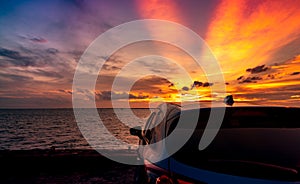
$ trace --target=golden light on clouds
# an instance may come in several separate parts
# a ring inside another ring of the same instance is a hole
[[[228,91],[236,96],[236,101],[240,101],[249,102],[259,103],[263,101],[263,104],[267,104],[272,105],[272,103],[283,104],[295,105],[300,102],[298,97],[300,90],[300,60],[299,55],[293,58],[281,63],[277,63],[268,67],[265,71],[260,72],[256,73],[244,72],[244,73],[240,80],[236,80],[235,82],[228,86]]]
[[[258,80],[257,83],[245,84],[244,86],[251,89],[270,89],[275,90],[275,88],[280,89],[281,87],[292,86],[298,86],[300,83],[300,57],[296,55],[296,57],[287,61],[282,64],[276,64],[272,66],[269,67],[269,71],[268,69],[267,72],[263,73],[260,74],[261,81]]]
[[[207,28],[205,39],[221,66],[226,82],[227,94],[233,94],[235,101],[256,103],[262,101],[266,104],[282,102],[286,99],[298,100],[300,68],[300,55],[296,56],[292,54],[287,55],[282,51],[283,47],[296,41],[299,36],[300,24],[296,23],[300,18],[297,2],[291,1],[259,1],[221,0],[213,12]],[[181,49],[165,43],[156,41],[145,41],[138,43],[134,43],[122,48],[107,60],[107,67],[103,70],[106,82],[98,85],[97,89],[107,89],[98,93],[103,97],[111,93],[119,98],[119,102],[124,102],[123,96],[130,95],[129,103],[137,105],[162,100],[168,102],[197,101],[222,101],[224,97],[217,92],[213,93],[210,85],[225,85],[217,82],[208,84],[208,76],[215,74],[203,72],[191,57]],[[151,0],[149,1],[136,1],[135,5],[141,18],[166,20],[188,25],[188,18],[181,14],[178,2],[168,0],[164,1]],[[139,78],[129,92],[122,91],[122,84],[117,91],[110,88],[114,78],[120,71],[124,73],[119,75],[124,80],[143,74],[154,72],[158,75]],[[184,39],[185,35],[172,32],[163,33],[169,39]],[[192,82],[184,79],[178,69],[179,65],[192,77]],[[156,35],[155,29],[149,28],[148,35]],[[194,86],[193,82],[197,82],[202,85]],[[280,93],[279,89],[285,90],[285,94]],[[122,68],[129,65],[128,69]],[[132,68],[139,68],[133,71]],[[153,57],[154,55],[162,58]]]
[[[0,50],[0,92],[2,108],[35,107],[72,107],[72,87],[77,64],[81,57],[97,37],[112,29],[136,20],[149,19],[155,19],[174,22],[184,26],[203,38],[220,64],[225,81],[227,94],[232,94],[236,102],[251,102],[263,104],[281,103],[290,105],[299,106],[300,98],[300,0],[226,0],[199,1],[171,0],[135,0],[131,1],[79,1],[75,3],[56,2],[49,1],[46,5],[56,11],[43,11],[44,3],[8,3],[4,0],[1,7],[8,11],[0,19],[3,25],[0,34],[1,45]],[[113,54],[100,55],[101,61],[107,60],[99,73],[95,70],[93,74],[98,75],[95,90],[88,91],[88,95],[96,95],[97,103],[102,107],[111,107],[110,95],[116,96],[121,106],[129,101],[124,98],[129,95],[129,100],[136,107],[142,107],[152,100],[163,99],[168,102],[193,101],[222,101],[224,93],[213,90],[224,84],[224,82],[208,81],[220,73],[212,63],[213,59],[206,49],[198,47],[194,38],[179,31],[174,31],[174,27],[166,26],[159,30],[149,22],[139,28],[130,31],[132,38],[145,34],[149,40],[129,44],[119,49]],[[124,38],[122,33],[109,38],[109,42],[103,46],[115,45]],[[173,43],[180,43],[175,45],[153,40],[158,35]],[[198,58],[203,68],[187,52],[199,53]],[[114,89],[112,86],[118,74],[121,82]],[[125,87],[131,80],[136,82],[130,91]],[[182,70],[189,74],[189,79],[183,77]],[[186,48],[191,46],[191,50],[178,47],[183,43]],[[131,61],[135,64],[125,69]],[[134,79],[143,75],[138,81]],[[91,63],[91,69],[96,66]],[[209,67],[214,69],[207,72]],[[33,15],[31,10],[36,10]]]
[[[220,63],[226,82],[228,82],[227,89],[228,94],[233,94],[237,102],[258,101],[267,98],[263,96],[265,90],[275,90],[278,88],[291,88],[299,84],[299,80],[297,80],[297,71],[300,71],[299,57],[296,57],[291,60],[281,60],[275,57],[276,54],[283,55],[286,53],[280,53],[282,48],[296,40],[299,36],[300,24],[297,23],[300,18],[300,13],[297,6],[298,2],[292,1],[260,1],[222,0],[217,6],[212,15],[207,31],[205,39]],[[152,0],[147,2],[143,1],[136,1],[140,15],[145,18],[154,18],[172,21],[180,23],[184,23],[185,17],[181,15],[178,7],[178,3],[171,1],[160,1]],[[189,101],[198,101],[223,100],[216,94],[212,94],[211,89],[202,87],[193,89],[197,93],[191,92],[192,84],[181,82],[179,89],[176,93],[170,92],[168,96],[162,96],[168,101],[178,101],[179,99]],[[184,53],[177,49],[167,46],[162,47],[158,44],[154,43],[153,45],[158,55],[172,59],[185,67],[191,75],[194,81],[207,81],[207,74],[200,70],[193,71],[196,65],[188,64],[191,60]],[[184,35],[167,34],[166,36],[176,39]],[[253,96],[253,89],[259,94]],[[173,79],[176,79],[176,72],[173,73]],[[161,86],[161,90],[165,90],[166,86]],[[158,95],[154,93],[147,96],[153,96]],[[291,93],[296,92],[292,90],[287,90]],[[155,34],[150,31],[149,34]],[[181,90],[185,88],[189,90]]]
[[[252,84],[249,84],[245,85],[245,88],[249,88],[249,90],[263,89],[267,90],[265,89],[270,89],[275,88],[280,89],[282,87],[298,85],[300,85],[300,81],[296,81],[292,80],[293,81],[289,81],[279,82],[281,81],[276,82],[264,83],[254,84],[256,83]]]
[[[247,68],[262,64],[266,64],[276,62],[272,60],[272,55],[282,47],[296,39],[299,34],[300,25],[298,20],[300,19],[299,2],[295,1],[257,1],[223,0],[218,6],[215,12],[214,18],[212,20],[207,33],[207,42],[218,59],[221,65],[226,77],[230,80],[237,77]],[[226,73],[230,73],[230,75],[226,75]]]

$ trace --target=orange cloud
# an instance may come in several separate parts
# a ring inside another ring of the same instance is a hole
[[[180,22],[181,20],[181,18],[178,13],[178,9],[177,5],[174,1],[170,0],[166,0],[162,1],[158,0],[148,0],[146,1],[136,0],[136,3],[139,14],[144,18],[151,19],[159,19],[172,21],[176,22]]]
[[[298,20],[300,20],[299,1],[278,1],[268,0],[264,1],[240,0],[221,0],[215,11],[210,23],[205,39],[219,61],[223,71],[225,79],[230,85],[227,86],[228,93],[235,94],[236,101],[251,101],[257,102],[263,100],[267,101],[268,97],[272,98],[272,101],[283,102],[286,98],[298,100],[299,90],[294,88],[299,85],[297,72],[300,71],[299,59],[297,57],[292,61],[287,61],[288,58],[292,58],[296,54],[295,50],[285,49],[283,54],[282,50],[286,45],[293,44],[296,49],[297,43],[295,42],[299,37],[300,24]],[[136,1],[139,13],[144,18],[151,18],[169,20],[184,24],[184,20],[175,2],[169,0],[163,1],[149,0],[151,1]],[[179,99],[196,100],[221,100],[217,96],[211,93],[210,89],[201,88],[196,90],[198,94],[192,96],[189,91],[182,94],[170,93],[172,98],[164,97],[174,101]],[[186,68],[197,68],[195,67],[189,67],[184,56],[175,54],[174,49],[161,48],[157,50],[158,54],[173,59],[181,64]],[[246,72],[246,69],[264,65],[268,69],[258,73],[252,72]],[[206,77],[200,74],[203,73],[198,71],[192,74],[193,79],[203,81]],[[283,88],[289,92],[283,95],[277,90],[279,88]],[[183,35],[166,34],[166,36],[173,38],[179,37]],[[245,83],[235,80],[243,75]],[[266,97],[265,90],[270,90]],[[150,28],[148,34],[153,34]],[[278,55],[283,56],[279,60]],[[256,92],[249,92],[254,89]],[[245,81],[249,78],[249,83]],[[186,83],[185,86],[190,86]]]
[[[299,106],[300,84],[299,78],[300,76],[300,56],[293,57],[294,58],[281,63],[273,64],[275,65],[269,66],[269,70],[259,73],[244,75],[243,79],[244,78],[250,78],[255,77],[260,79],[258,80],[253,80],[249,82],[240,82],[241,80],[238,81],[234,84],[228,86],[228,93],[234,94],[235,100],[237,102],[245,102],[263,105],[277,105]]]
[[[271,0],[263,1],[253,1],[249,0],[245,1],[237,0],[223,0],[216,9],[214,18],[212,20],[207,33],[206,39],[213,52],[217,57],[228,80],[235,79],[246,68],[263,64],[274,62],[272,57],[275,52],[279,51],[279,49],[297,39],[299,35],[300,25],[299,23],[300,15],[299,7],[300,3],[299,1],[275,1]]]

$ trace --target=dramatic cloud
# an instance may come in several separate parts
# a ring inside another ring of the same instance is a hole
[[[253,68],[250,68],[246,69],[246,72],[251,72],[249,73],[254,74],[264,72],[268,70],[269,68],[264,65],[259,65],[261,66],[257,66]]]
[[[79,59],[91,43],[100,35],[112,27],[131,21],[145,18],[165,20],[181,24],[189,28],[204,39],[219,62],[225,82],[228,94],[233,94],[236,102],[246,101],[261,104],[269,104],[282,102],[299,104],[299,97],[300,53],[299,49],[300,39],[300,10],[300,2],[291,0],[281,1],[267,0],[263,1],[239,0],[186,1],[173,0],[159,1],[155,0],[145,1],[88,1],[77,0],[73,1],[31,1],[10,3],[6,1],[0,1],[0,28],[0,107],[72,107],[71,99],[73,76]],[[127,103],[125,99],[129,98],[130,103],[134,102],[146,104],[153,99],[163,98],[165,101],[178,102],[184,98],[188,100],[218,100],[223,99],[218,92],[212,94],[210,86],[217,87],[221,82],[208,83],[208,75],[214,77],[215,73],[205,73],[183,49],[173,45],[156,41],[143,41],[127,45],[119,49],[112,55],[107,54],[97,59],[105,62],[100,73],[95,73],[98,77],[94,91],[81,91],[90,99],[97,98],[97,105],[111,107],[110,101],[112,95],[118,102]],[[151,35],[162,34],[166,39],[190,42],[184,34],[170,30],[163,33],[158,33],[151,27],[145,25],[145,34]],[[113,35],[110,39],[118,42],[123,35]],[[186,80],[181,71],[189,72],[191,80]],[[197,53],[207,54],[197,47],[193,47]],[[112,86],[117,74],[119,82],[117,86]],[[129,90],[127,85],[133,81],[137,82]],[[131,31],[133,37],[142,32]],[[147,76],[137,80],[136,76]],[[124,69],[129,63],[134,65]],[[93,68],[97,65],[91,64]]]
[[[300,73],[300,72],[295,72],[291,73],[291,75],[299,75]]]
[[[51,54],[55,54],[59,53],[59,50],[54,48],[49,48],[45,51]]]
[[[257,76],[252,76],[254,77],[248,77],[245,79],[243,79],[243,77],[238,80],[241,80],[240,83],[255,83],[259,80],[262,80],[262,78]]]
[[[18,36],[23,39],[29,40],[29,41],[37,43],[46,43],[47,41],[48,40],[44,38],[39,36],[35,36],[27,35],[25,36],[23,35]]]
[[[105,62],[106,60],[106,64],[114,64],[123,63],[121,56],[120,56],[116,54],[115,54],[111,56],[101,56],[100,58],[104,60]]]
[[[119,100],[136,99],[145,99],[149,97],[150,96],[144,95],[136,95],[129,93],[123,92],[119,93],[111,91],[102,91],[100,92],[95,92],[96,98],[98,100]]]
[[[191,90],[195,88],[204,87],[204,88],[209,87],[215,85],[212,83],[206,82],[194,81],[192,85],[191,86]]]
[[[147,59],[141,60],[141,59],[136,62],[136,65],[152,72],[159,75],[163,75],[165,74],[169,75],[177,73],[179,73],[179,70],[177,65],[175,64],[177,63],[172,63],[172,62],[162,58],[154,58],[156,59],[151,59],[145,60]],[[158,51],[154,51],[154,53],[150,52],[151,53],[144,53],[152,55],[155,54],[160,54],[164,55],[164,53],[160,52],[167,48],[163,47],[165,46],[157,46],[157,50],[160,50]],[[148,47],[151,47],[151,44],[149,44]],[[168,58],[167,55],[166,58]],[[159,48],[161,47],[162,49]]]
[[[70,90],[66,90],[60,89],[56,91],[60,92],[72,95],[72,91]]]
[[[48,41],[46,39],[39,37],[34,37],[29,39],[32,41],[38,43],[45,43]]]
[[[300,18],[300,12],[298,11],[300,4],[300,2],[291,0],[283,1],[275,1],[271,0],[259,1],[252,1],[250,0],[242,1],[221,0],[216,9],[207,33],[206,39],[212,50],[218,59],[224,72],[226,77],[230,77],[237,78],[244,68],[249,68],[249,66],[261,65],[263,63],[269,64],[276,62],[280,58],[272,58],[276,52],[281,52],[286,45],[293,44],[289,47],[297,48],[299,35],[300,25],[298,21]],[[280,55],[282,56],[279,60],[285,60],[295,53],[286,51]]]
[[[0,65],[4,67],[9,67],[13,66],[20,67],[41,67],[50,66],[52,65],[57,66],[57,63],[63,63],[57,55],[59,52],[59,50],[54,48],[50,48],[46,49],[41,48],[31,49],[23,47],[18,48],[18,50],[15,50],[3,48],[0,47],[0,61],[1,61]]]
[[[149,97],[159,96],[163,97],[164,95],[168,96],[173,94],[177,94],[178,92],[174,84],[167,80],[167,79],[156,76],[148,76],[140,79],[132,86],[131,91],[135,93],[145,93],[149,94]]]
[[[120,70],[121,68],[116,66],[110,65],[106,63],[104,65],[103,63],[102,69],[110,71],[115,70]]]
[[[11,81],[10,82],[14,81],[15,82],[26,82],[34,79],[31,77],[24,76],[20,75],[10,74],[6,74],[0,73],[0,80],[1,78],[4,79]]]
[[[237,78],[237,80],[240,84],[243,83],[256,83],[263,80],[265,82],[274,81],[272,82],[279,81],[283,81],[286,79],[296,75],[300,74],[300,72],[296,71],[296,72],[292,70],[299,69],[298,62],[299,64],[299,59],[297,56],[290,59],[286,61],[278,63],[274,63],[276,64],[270,66],[260,65],[253,68],[248,68],[246,71],[248,74],[243,75]],[[262,84],[261,82],[260,85]]]
[[[295,98],[300,90],[299,83],[298,86],[294,85],[288,85],[280,86],[280,92],[276,91],[276,90],[272,90],[272,86],[268,86],[261,88],[257,88],[258,84],[248,84],[251,86],[245,86],[243,85],[237,88],[240,92],[235,94],[234,97],[236,101],[240,101],[250,103],[257,104],[274,105],[278,104],[279,105],[285,104],[286,105],[295,105],[299,99]],[[277,84],[275,88],[276,89],[278,89]],[[265,90],[268,89],[270,90]]]
[[[18,51],[11,50],[3,48],[0,48],[0,56],[2,56],[3,57],[1,65],[6,67],[11,66],[18,66],[25,67],[32,66],[36,66],[36,63],[34,58],[26,56],[21,55]]]
[[[140,1],[136,0],[136,1],[140,15],[145,18],[151,18],[167,20],[176,22],[180,22],[181,20],[181,18],[177,10],[178,10],[178,6],[174,1],[170,0],[160,1],[152,0],[144,1]]]
[[[124,65],[125,64],[121,57],[122,56],[120,56],[116,54],[113,55],[109,57],[110,56],[103,56],[99,58],[104,61],[106,62],[102,65],[101,71],[102,70],[101,72],[107,72],[111,74],[113,73],[117,73]]]
[[[202,86],[205,87],[213,86],[213,83],[205,82],[205,84],[204,82]]]
[[[201,87],[203,84],[203,82],[198,81],[194,81],[194,82],[191,88],[193,89],[195,87]]]
[[[244,78],[244,76],[241,76],[236,79],[239,80],[240,80]]]
[[[30,73],[37,75],[48,77],[53,78],[62,79],[64,76],[60,73],[59,73],[52,71],[47,71],[40,69],[35,70],[37,71],[31,71]]]

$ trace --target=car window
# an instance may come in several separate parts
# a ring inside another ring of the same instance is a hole
[[[156,112],[153,112],[148,119],[145,126],[144,130],[150,129],[149,128],[153,122],[153,121],[155,118]]]
[[[154,122],[153,120],[153,124],[150,124],[154,127],[151,130],[151,138],[150,143],[152,143],[150,144],[155,143],[159,141],[162,140],[164,132],[164,124],[163,122],[165,113],[164,115],[163,111],[159,110],[156,116]]]
[[[157,112],[153,112],[150,116],[146,124],[145,128],[143,132],[144,136],[145,139],[148,144],[150,143],[154,143],[162,139],[163,133],[161,132],[164,132],[164,128],[162,124],[164,118],[164,114],[163,111],[159,110]]]
[[[146,124],[145,127],[144,132],[143,132],[147,142],[149,143],[149,140],[150,142],[152,136],[151,135],[152,128],[151,130],[150,128],[155,121],[156,112],[153,112],[148,119]]]

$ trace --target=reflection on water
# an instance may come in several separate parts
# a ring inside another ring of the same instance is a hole
[[[9,150],[43,149],[47,149],[51,148],[62,149],[92,149],[83,137],[77,126],[72,109],[41,109],[5,110],[1,109],[0,112],[0,150],[8,149]],[[133,117],[129,109],[122,109],[119,111],[122,117],[122,123],[117,117],[112,109],[98,109],[98,112],[107,129],[117,138],[125,142],[135,144],[138,142],[137,138],[129,134],[128,127],[130,127],[143,124],[145,120],[141,119],[142,120],[136,123],[136,117]],[[134,114],[143,119],[149,115],[149,109],[134,109]],[[113,149],[129,149],[115,144],[115,142],[106,140],[106,148]],[[108,135],[102,134],[93,136],[99,136],[100,139]],[[91,134],[93,133],[91,129]]]

